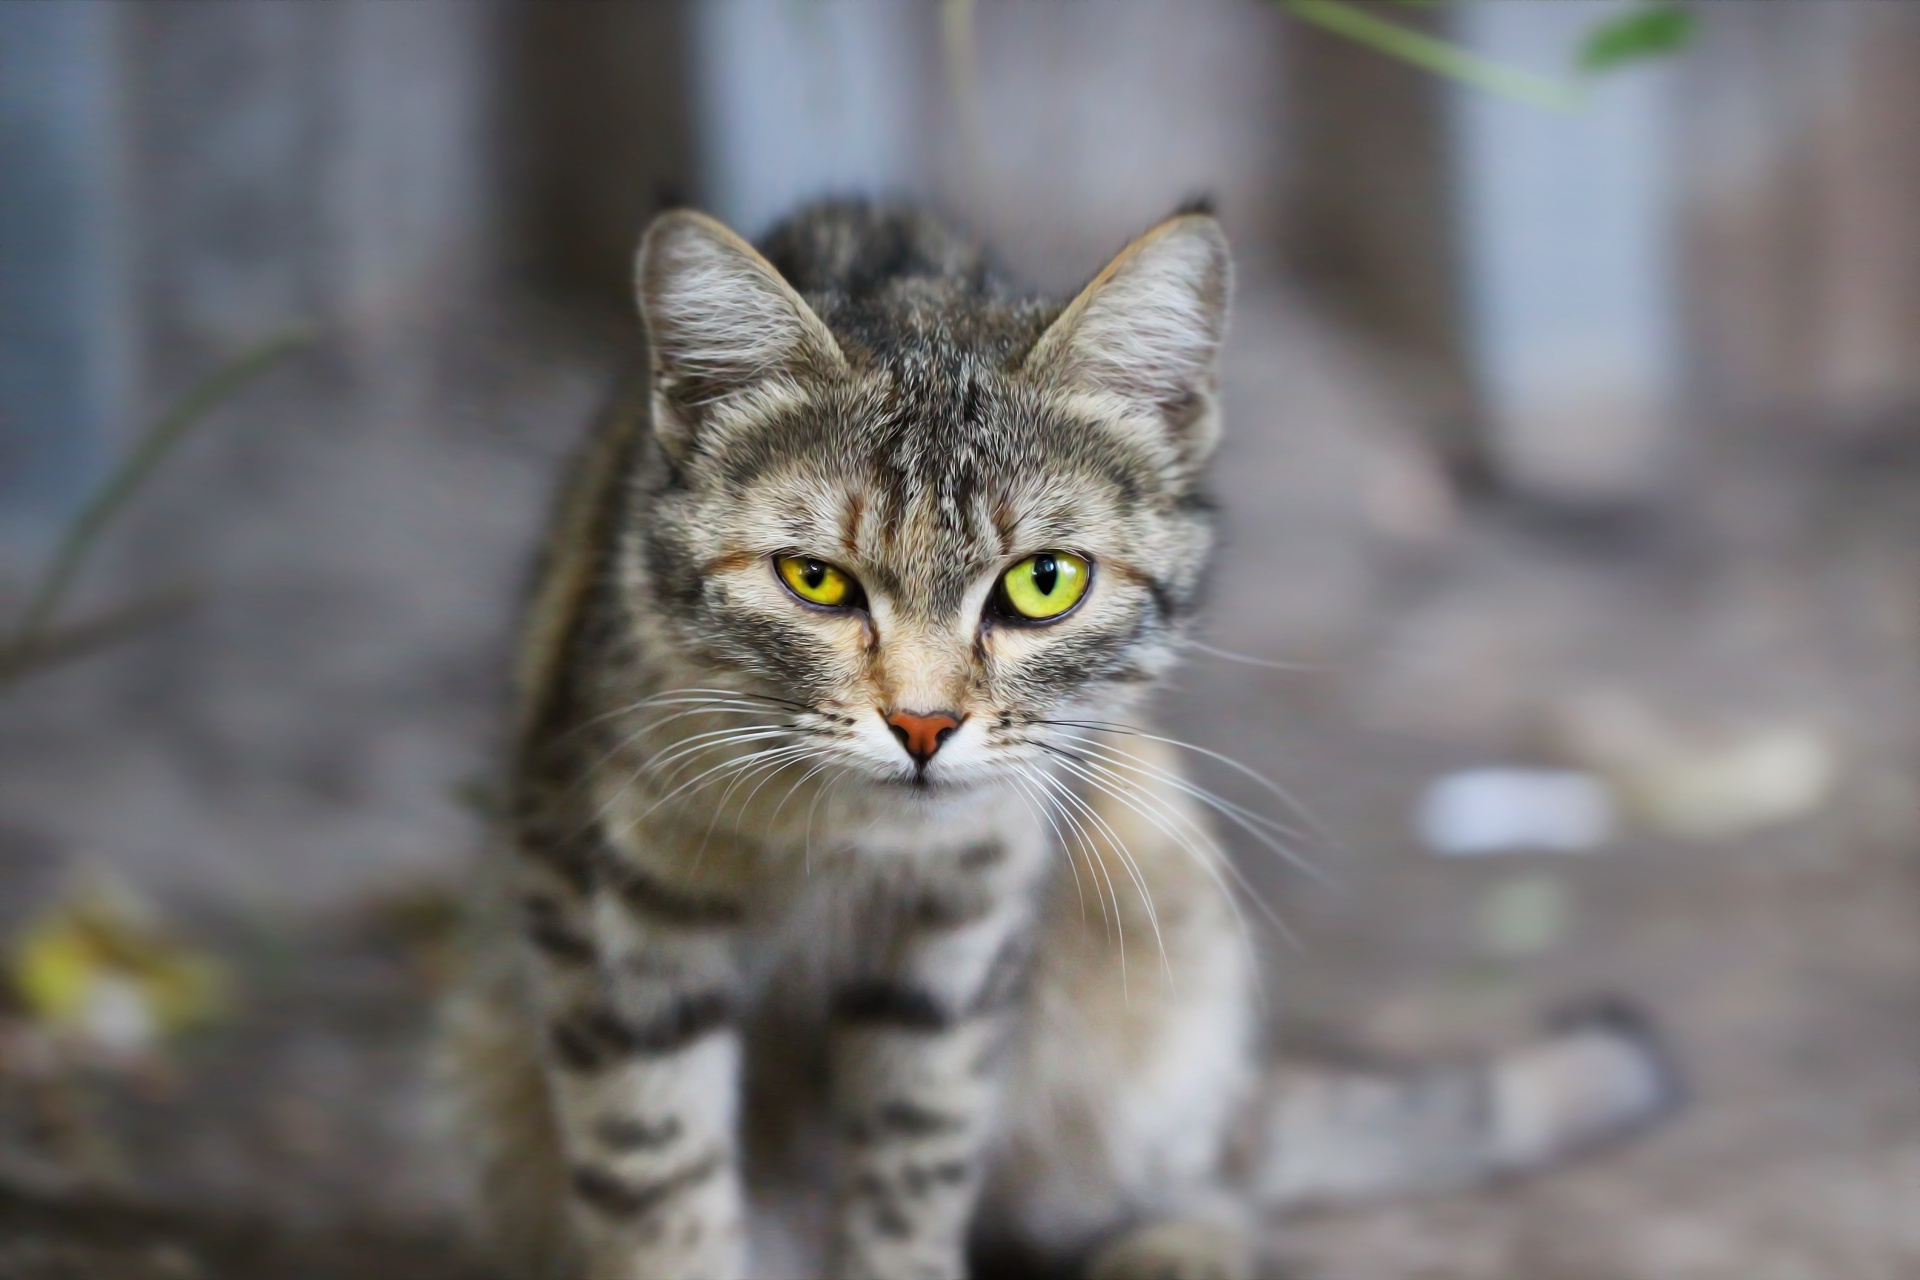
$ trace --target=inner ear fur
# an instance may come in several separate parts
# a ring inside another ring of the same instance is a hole
[[[1218,354],[1225,332],[1233,279],[1230,250],[1218,220],[1206,213],[1186,213],[1161,222],[1127,246],[1086,286],[1044,333],[1023,363],[1027,373],[1067,389],[1115,399],[1127,418],[1155,418],[1189,462],[1198,462],[1211,450],[1216,429],[1212,407]]]
[[[636,258],[636,297],[649,342],[656,432],[668,449],[684,449],[705,421],[724,404],[807,374],[844,370],[847,361],[830,331],[779,272],[748,242],[714,218],[688,209],[659,215],[644,234]]]

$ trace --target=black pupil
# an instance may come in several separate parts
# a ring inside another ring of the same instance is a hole
[[[1057,561],[1052,556],[1039,556],[1033,561],[1032,576],[1033,583],[1042,595],[1052,595],[1058,582],[1059,573]]]
[[[827,567],[820,562],[813,560],[805,560],[801,577],[810,590],[818,590],[827,578]]]

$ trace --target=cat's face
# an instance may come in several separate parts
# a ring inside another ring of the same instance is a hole
[[[833,297],[808,307],[752,249],[708,219],[682,213],[661,220],[642,247],[641,296],[655,355],[654,416],[664,461],[629,544],[637,607],[707,687],[738,689],[788,703],[768,716],[801,746],[876,783],[937,790],[1002,779],[1040,762],[1061,721],[1093,721],[1118,711],[1166,668],[1205,559],[1209,536],[1197,478],[1213,435],[1212,372],[1229,285],[1225,246],[1211,217],[1177,217],[1139,240],[1058,318],[915,280],[847,315]]]

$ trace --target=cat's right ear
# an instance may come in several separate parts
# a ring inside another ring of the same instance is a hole
[[[760,392],[777,392],[801,374],[845,369],[845,358],[827,327],[762,254],[716,219],[681,209],[658,216],[643,237],[636,259],[636,293],[650,348],[655,432],[669,453],[683,454],[708,423]]]

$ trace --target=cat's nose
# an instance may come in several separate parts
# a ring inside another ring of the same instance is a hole
[[[926,712],[895,711],[886,715],[886,721],[895,736],[918,765],[924,766],[959,726],[959,719],[947,711]]]

